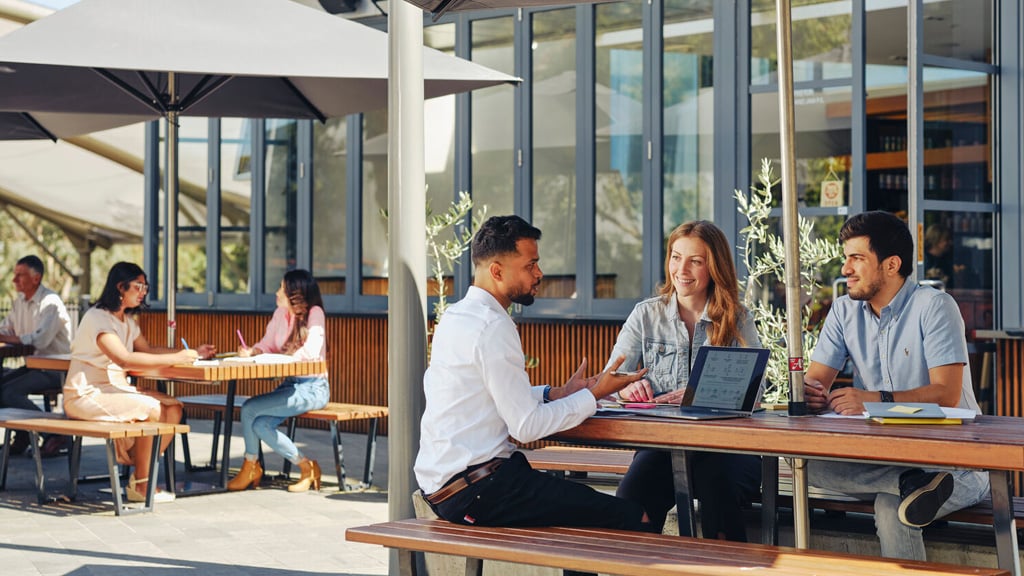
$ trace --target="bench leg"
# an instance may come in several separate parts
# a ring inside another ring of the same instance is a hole
[[[332,442],[332,446],[334,450],[334,455],[336,474],[338,481],[338,487],[339,491],[347,491],[346,476],[343,458],[344,458],[343,449],[343,444],[340,437],[338,426],[336,421],[331,421],[329,425]]]
[[[466,558],[466,563],[465,576],[483,576],[483,560],[476,558]]]
[[[176,439],[172,433],[170,442],[167,449],[164,454],[165,478],[165,488],[170,492],[176,491],[176,472],[175,467]]]
[[[2,457],[0,457],[0,491],[5,491],[10,454],[9,448],[12,432],[10,429],[5,429],[3,440],[3,445],[4,447]]]
[[[399,576],[419,576],[418,564],[417,553],[409,550],[396,549],[395,551],[398,557],[398,572]]]
[[[778,524],[777,507],[778,485],[778,458],[773,456],[762,456],[762,496],[761,501],[762,511],[761,528],[763,544],[778,545]]]
[[[679,531],[680,536],[696,537],[696,530],[693,506],[693,500],[689,477],[689,456],[686,450],[670,450],[673,474]]]
[[[1011,485],[1010,473],[1004,470],[990,470],[990,478],[993,518],[993,525],[995,529],[998,567],[1016,575],[1021,574],[1021,570],[1018,549],[1017,535],[1014,518],[1012,498],[1010,496]]]
[[[37,492],[37,502],[41,505],[45,504],[47,500],[45,492],[45,482],[41,456],[40,451],[40,437],[39,433],[31,430],[30,434],[31,444],[36,471],[35,475]]]
[[[220,487],[226,489],[229,480],[230,456],[230,449],[231,437],[233,429],[233,419],[237,382],[236,380],[228,380],[227,384],[226,403],[224,413],[224,434],[220,475]]]
[[[373,469],[375,465],[376,446],[379,418],[372,418],[369,423],[369,427],[367,435],[367,441],[364,468],[363,487],[368,488],[372,485]]]
[[[70,493],[69,497],[76,500],[79,478],[81,450],[83,440],[83,436],[72,436],[72,446],[69,455],[69,463]]]
[[[125,509],[120,478],[117,468],[116,456],[113,439],[107,439],[105,443],[108,467],[108,472],[110,480],[112,495],[114,503],[115,515],[120,516]]]
[[[286,428],[286,433],[289,439],[294,442],[297,431],[297,427],[298,417],[292,417],[287,419]],[[288,459],[283,459],[282,470],[281,476],[286,480],[290,480],[290,474],[292,463]]]
[[[114,499],[115,514],[119,516],[153,511],[153,502],[159,475],[159,456],[161,435],[155,435],[153,439],[153,447],[149,456],[150,462],[150,476],[147,485],[146,499],[142,507],[128,507],[122,497],[122,489],[119,475],[117,473],[117,465],[113,439],[106,439],[108,467],[110,474],[111,487]]]

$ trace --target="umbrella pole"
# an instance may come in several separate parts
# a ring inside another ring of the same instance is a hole
[[[783,212],[783,238],[786,249],[785,262],[787,324],[787,340],[789,360],[790,390],[788,409],[790,416],[803,416],[807,414],[803,385],[804,362],[802,340],[802,314],[800,302],[800,259],[797,223],[798,215],[795,182],[795,131],[792,65],[791,16],[790,0],[777,0],[777,26],[778,80],[780,116],[780,136]],[[806,548],[808,544],[809,520],[807,505],[807,489],[805,460],[795,458],[792,463],[793,477],[794,533],[796,548]]]
[[[176,330],[175,313],[176,302],[177,218],[177,187],[177,163],[178,117],[175,73],[169,72],[168,77],[169,104],[166,116],[167,128],[166,146],[167,150],[166,184],[165,245],[167,332],[167,347],[176,348],[175,335]]]

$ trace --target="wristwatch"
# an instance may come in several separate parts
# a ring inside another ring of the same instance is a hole
[[[886,391],[880,391],[881,402],[886,403],[893,403],[895,400],[892,392]]]

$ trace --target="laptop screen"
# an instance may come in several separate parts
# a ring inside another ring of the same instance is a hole
[[[688,389],[694,389],[692,394],[685,395],[693,400],[684,399],[683,405],[732,410],[753,411],[761,391],[769,353],[767,349],[703,346],[697,349],[697,354],[690,377]]]

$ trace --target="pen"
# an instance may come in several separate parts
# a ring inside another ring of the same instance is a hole
[[[189,350],[190,348],[188,344],[184,338],[182,336],[181,341],[183,345],[186,350]]]
[[[236,333],[238,337],[243,348],[248,348],[248,347],[244,339],[240,330],[236,328]]]

